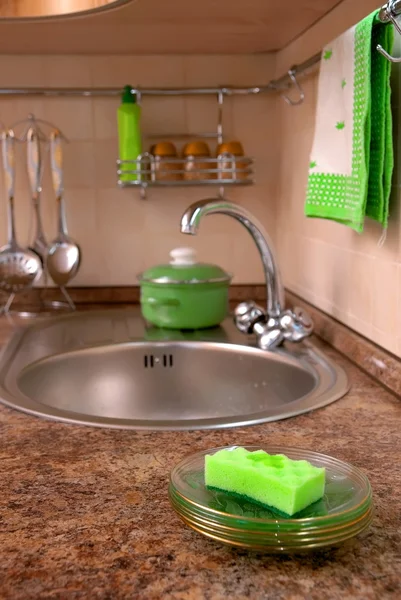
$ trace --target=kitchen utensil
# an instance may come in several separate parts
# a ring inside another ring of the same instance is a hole
[[[61,137],[58,131],[56,130],[51,133],[50,144],[51,168],[53,185],[56,196],[58,207],[58,233],[56,237],[49,245],[46,260],[47,269],[52,279],[62,290],[68,301],[64,287],[77,273],[81,260],[81,250],[78,244],[68,235],[63,194],[64,192],[62,158]]]
[[[27,161],[28,173],[32,195],[32,199],[36,222],[36,235],[30,249],[36,253],[42,261],[42,265],[45,265],[47,250],[47,242],[44,234],[40,210],[41,176],[41,163],[39,135],[34,127],[29,127],[27,134]]]
[[[19,246],[16,239],[14,209],[15,164],[15,140],[13,131],[11,130],[2,134],[3,163],[8,196],[8,233],[9,241],[7,245],[0,249],[0,289],[11,293],[10,297],[4,309],[7,313],[16,293],[31,287],[40,276],[42,272],[42,265],[40,260],[36,253]]]
[[[171,504],[184,522],[192,528],[210,538],[232,546],[275,553],[284,553],[311,550],[335,545],[364,531],[372,521],[373,505],[371,488],[367,477],[356,467],[329,456],[303,449],[263,445],[262,449],[271,454],[284,454],[294,460],[307,460],[318,467],[324,467],[326,471],[325,493],[323,499],[311,505],[290,519],[267,508],[249,501],[244,497],[234,497],[224,492],[206,489],[204,482],[204,467],[205,455],[214,453],[221,448],[210,449],[187,457],[174,468],[171,474],[169,492]],[[251,445],[248,450],[252,451],[261,449]]]
[[[138,276],[141,287],[141,302],[142,314],[145,319],[156,326],[172,329],[198,329],[216,326],[228,315],[228,292],[231,276],[218,266],[196,262],[196,251],[190,248],[178,248],[170,252],[171,259],[170,264],[153,267]]]

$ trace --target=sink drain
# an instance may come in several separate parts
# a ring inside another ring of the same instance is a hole
[[[153,368],[157,366],[162,366],[165,368],[169,368],[173,367],[173,354],[164,354],[160,357],[153,354],[144,354],[144,368]]]

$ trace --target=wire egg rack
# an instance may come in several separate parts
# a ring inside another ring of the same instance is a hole
[[[140,188],[140,196],[145,199],[147,188],[154,187],[175,187],[216,186],[220,187],[220,195],[224,195],[224,186],[245,186],[254,184],[253,160],[251,157],[234,154],[230,152],[221,152],[216,157],[192,155],[187,155],[182,158],[175,156],[158,156],[146,151],[133,160],[117,160],[117,178],[119,187],[123,188],[132,187]],[[225,95],[224,90],[219,90],[216,94],[217,106],[217,122],[216,131],[211,133],[175,133],[160,135],[152,135],[151,137],[160,139],[177,138],[194,140],[207,138],[216,140],[219,145],[223,143],[223,110]]]

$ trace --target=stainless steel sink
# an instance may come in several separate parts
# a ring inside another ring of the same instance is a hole
[[[4,404],[31,414],[71,423],[130,429],[199,429],[239,426],[286,418],[329,404],[348,392],[346,374],[309,342],[285,346],[270,352],[257,349],[254,339],[240,334],[229,319],[219,328],[194,332],[169,331],[146,327],[136,310],[115,310],[79,313],[41,322],[17,331],[0,358],[0,396]]]

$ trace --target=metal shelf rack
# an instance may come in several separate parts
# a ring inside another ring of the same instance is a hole
[[[141,187],[141,198],[146,198],[146,188],[151,187],[180,187],[203,186],[219,186],[221,195],[225,186],[244,186],[253,184],[253,159],[245,156],[235,156],[229,153],[223,153],[214,158],[190,156],[186,158],[156,157],[148,152],[138,157],[138,161],[117,161],[118,186],[123,188],[130,187]]]

